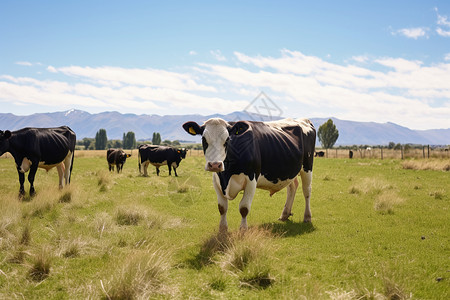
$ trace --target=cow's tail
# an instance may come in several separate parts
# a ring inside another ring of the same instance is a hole
[[[75,153],[74,155],[75,149],[74,147],[72,154],[72,156],[70,170],[68,182],[70,184],[72,172],[74,160]]]
[[[138,165],[139,173],[141,174],[142,173],[141,170],[141,155],[139,149],[138,151]]]

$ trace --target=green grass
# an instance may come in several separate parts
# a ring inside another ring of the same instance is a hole
[[[312,224],[301,223],[304,207],[301,189],[297,194],[292,217],[286,223],[277,220],[284,206],[287,191],[282,191],[270,197],[267,191],[257,190],[248,219],[250,229],[245,233],[239,233],[240,217],[237,199],[230,202],[228,214],[229,235],[218,235],[219,216],[216,197],[210,174],[203,170],[203,157],[187,157],[178,170],[179,178],[168,177],[168,170],[162,166],[160,177],[149,167],[149,177],[139,176],[135,154],[128,159],[121,174],[109,173],[105,158],[86,155],[75,159],[71,186],[59,191],[56,170],[38,171],[35,183],[37,196],[18,200],[18,178],[12,159],[0,159],[0,298],[67,299],[140,299],[144,298],[255,299],[450,299],[450,183],[448,171],[404,167],[401,160],[315,159],[311,205]]]

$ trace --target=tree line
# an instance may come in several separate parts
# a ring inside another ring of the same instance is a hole
[[[122,140],[118,139],[114,140],[108,140],[107,133],[105,129],[99,129],[96,134],[94,138],[84,138],[76,142],[78,146],[83,146],[87,150],[104,150],[110,148],[134,149],[137,147],[137,143],[135,135],[136,134],[132,131],[123,134]],[[142,143],[158,145],[163,145],[180,146],[179,141],[175,140],[176,141],[165,140],[161,141],[161,136],[159,132],[154,132],[151,141],[143,141]]]

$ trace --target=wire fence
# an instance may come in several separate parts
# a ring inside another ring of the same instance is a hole
[[[425,145],[422,149],[413,148],[407,149],[401,148],[403,149],[372,148],[344,149],[326,149],[316,148],[315,157],[332,158],[372,159],[403,159],[414,158],[418,159],[423,158],[431,158],[450,159],[450,150],[440,148],[434,149]],[[75,150],[75,157],[106,157],[106,150]],[[187,156],[200,157],[204,156],[203,150],[191,149],[187,151]],[[136,148],[131,150],[124,150],[125,152],[137,157],[138,151]],[[4,153],[0,158],[12,158],[11,153]]]
[[[428,146],[425,146],[421,149],[413,148],[406,149],[402,147],[401,149],[374,148],[342,149],[316,149],[315,157],[336,158],[373,159],[403,159],[414,158],[418,159],[423,158],[450,158],[450,154],[448,149],[434,149]]]

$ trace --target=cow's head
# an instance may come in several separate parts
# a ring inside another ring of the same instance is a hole
[[[122,151],[121,155],[120,156],[120,161],[125,162],[127,158],[131,157],[131,154],[128,154]]]
[[[206,161],[205,170],[213,172],[219,172],[224,171],[224,162],[226,155],[227,146],[229,139],[229,128],[232,128],[225,120],[218,118],[208,119],[202,126],[192,121],[184,123],[183,127],[185,131],[192,135],[202,135],[202,143]]]
[[[9,130],[3,131],[0,130],[0,156],[7,152],[9,148],[9,138],[11,137],[11,133]]]
[[[182,149],[178,149],[177,152],[180,156],[182,158],[180,159],[185,159],[186,155],[188,150],[184,148],[180,148]]]

